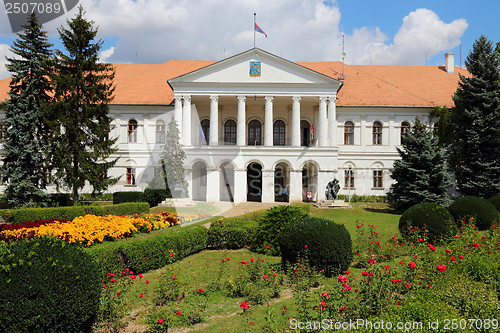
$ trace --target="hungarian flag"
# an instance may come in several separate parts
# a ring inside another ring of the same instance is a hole
[[[314,129],[313,125],[311,125],[311,129],[310,140],[310,145],[314,144],[313,143],[314,137]]]
[[[267,35],[255,22],[255,25],[254,30],[265,35],[267,39]]]

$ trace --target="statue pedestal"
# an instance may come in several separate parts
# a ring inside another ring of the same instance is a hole
[[[318,208],[353,208],[349,204],[342,200],[324,200],[320,202],[318,202],[317,204],[313,205]]]

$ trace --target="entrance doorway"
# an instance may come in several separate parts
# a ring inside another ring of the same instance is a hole
[[[262,165],[257,162],[253,162],[248,165],[247,170],[247,201],[258,202],[262,202]]]

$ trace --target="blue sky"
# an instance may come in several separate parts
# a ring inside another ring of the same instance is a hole
[[[345,38],[346,64],[400,65],[444,65],[444,53],[455,52],[455,65],[460,63],[460,44],[463,63],[475,40],[482,34],[495,43],[500,41],[500,28],[497,22],[500,9],[500,2],[493,0],[436,0],[432,1],[378,0],[339,0],[335,1],[307,0],[87,0],[80,0],[88,19],[94,20],[99,29],[99,36],[104,42],[101,57],[104,61],[130,63],[160,63],[173,59],[196,59],[219,60],[253,47],[253,12],[257,13],[257,23],[268,35],[257,34],[256,43],[258,47],[293,61],[337,61],[341,59],[343,35]],[[15,37],[10,28],[4,8],[0,4],[0,79],[9,75],[4,66],[4,57],[10,54],[8,49]],[[64,24],[66,19],[73,17],[77,10],[73,9],[70,13],[44,25],[53,43],[59,48],[57,28]]]

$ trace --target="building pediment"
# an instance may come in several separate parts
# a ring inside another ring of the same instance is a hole
[[[243,93],[247,92],[256,93],[277,93],[281,90],[288,89],[296,90],[297,92],[334,93],[340,88],[342,82],[257,48],[253,48],[247,51],[167,81],[176,93],[189,93],[193,94],[206,92],[209,88],[215,93]]]

